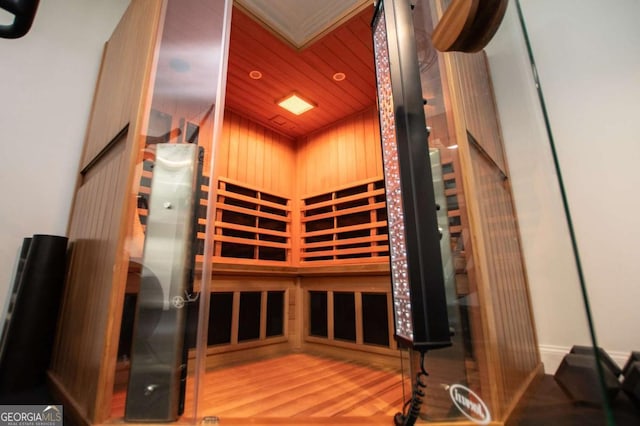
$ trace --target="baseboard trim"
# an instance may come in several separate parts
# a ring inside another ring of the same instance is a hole
[[[534,383],[535,383],[541,378],[544,373],[544,366],[540,362],[529,374],[525,381],[524,381],[516,392],[510,404],[506,409],[502,417],[505,419],[503,424],[508,424],[509,420],[515,417],[519,413],[521,408],[520,404],[528,391]]]
[[[541,360],[544,366],[544,370],[546,374],[554,374],[561,363],[564,356],[570,352],[571,347],[550,345],[539,345]],[[605,349],[608,355],[622,368],[626,362],[629,356],[629,353],[618,351],[609,351]]]
[[[72,420],[73,424],[79,426],[91,426],[92,423],[89,420],[83,413],[80,406],[77,402],[67,391],[65,387],[55,374],[48,370],[47,376],[51,392],[56,399],[62,403],[65,417],[67,417]]]

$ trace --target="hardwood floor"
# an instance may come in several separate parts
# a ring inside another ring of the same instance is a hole
[[[281,357],[249,363],[207,372],[204,381],[204,394],[200,400],[199,411],[200,416],[217,416],[222,424],[350,424],[392,424],[393,415],[401,409],[404,401],[402,376],[400,372],[376,368],[360,364],[304,354],[292,354]],[[124,411],[125,391],[119,391],[114,396],[111,413],[114,419],[123,417]],[[187,390],[187,407],[192,407],[193,384]]]

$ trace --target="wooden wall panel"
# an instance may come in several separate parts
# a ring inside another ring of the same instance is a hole
[[[83,417],[90,419],[95,415],[95,403],[100,387],[98,381],[107,335],[107,324],[110,320],[109,305],[114,275],[113,266],[115,262],[118,231],[121,224],[128,158],[125,141],[121,140],[85,177],[77,192],[69,234],[72,247],[72,253],[55,348],[52,361],[51,374],[65,392],[77,405]]]
[[[493,379],[502,382],[499,387],[501,400],[507,405],[539,363],[532,311],[530,306],[528,285],[522,259],[519,234],[510,188],[502,172],[475,144],[470,144],[470,150],[476,190],[476,198],[482,218],[481,224],[482,230],[481,251],[487,256],[486,270],[489,281],[484,285],[485,292],[491,299],[490,303],[493,308],[493,317],[489,318],[489,325],[495,333],[496,341],[490,343],[497,348],[498,366],[501,372]]]
[[[355,114],[319,131],[298,139],[297,168],[296,178],[299,196],[303,197],[308,194],[321,192],[358,181],[383,176],[382,159],[377,111],[375,108],[370,108]]]
[[[467,130],[489,156],[501,169],[504,173],[508,174],[499,126],[492,87],[485,52],[474,54],[455,54],[455,61],[457,70],[456,74],[457,84],[460,89],[462,109],[466,123]]]
[[[226,106],[265,126],[293,137],[300,137],[375,104],[375,78],[370,24],[374,9],[370,4],[339,28],[301,50],[292,48],[237,7],[233,11],[233,22],[231,30]],[[274,101],[288,95],[294,90],[317,104],[316,108],[302,115],[297,116],[279,107]],[[263,76],[258,80],[249,79],[249,72],[259,70]],[[347,78],[337,82],[331,77],[337,72],[344,72]]]
[[[460,185],[464,193],[458,194],[466,262],[465,270],[468,274],[468,291],[477,294],[478,304],[470,310],[472,334],[480,395],[488,405],[495,421],[504,422],[514,413],[526,390],[536,376],[542,372],[525,268],[521,252],[516,212],[513,206],[506,161],[493,92],[484,52],[476,54],[449,53],[442,56],[446,81],[445,104],[450,105],[450,129],[458,146],[457,153],[459,162],[455,162],[456,186]]]
[[[134,2],[136,8],[140,9],[142,13],[125,13],[106,46],[95,95],[93,109],[88,128],[84,151],[81,161],[81,168],[85,167],[118,133],[131,120],[132,114],[139,105],[142,83],[147,77],[145,64],[148,60],[147,49],[138,49],[139,46],[147,46],[155,36],[155,31],[150,31],[150,26],[154,25],[160,12],[161,0],[143,0]]]
[[[128,262],[126,246],[135,209],[135,194],[132,190],[135,163],[139,155],[138,145],[139,135],[145,133],[139,111],[143,108],[158,26],[163,7],[162,0],[134,0],[130,5],[107,45],[97,86],[81,164],[84,174],[80,176],[70,218],[68,234],[73,249],[49,376],[56,394],[64,401],[66,414],[78,425],[104,421],[108,416],[115,371],[117,347]],[[104,151],[104,147],[128,124],[128,132]]]
[[[294,140],[266,128],[261,125],[230,110],[225,110],[223,129],[216,165],[215,175],[225,177],[266,191],[293,197],[294,191],[294,176],[296,161]]]

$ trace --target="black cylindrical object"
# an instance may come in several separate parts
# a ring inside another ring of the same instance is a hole
[[[8,329],[9,329],[14,308],[19,290],[19,286],[26,259],[31,241],[31,237],[24,237],[19,257],[14,280],[9,295],[9,300],[5,323],[4,324],[0,341],[0,360],[2,359],[6,343]]]
[[[17,288],[16,298],[11,315],[11,320],[6,331],[4,350],[0,362],[0,396],[9,395],[43,385],[46,381],[46,371],[49,366],[56,329],[58,314],[62,296],[66,268],[67,238],[62,236],[46,235],[34,235],[30,242],[28,252]]]

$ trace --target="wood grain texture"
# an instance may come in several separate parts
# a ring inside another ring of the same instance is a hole
[[[476,183],[477,199],[482,219],[483,252],[487,255],[488,292],[493,308],[493,318],[489,318],[490,326],[494,331],[496,340],[493,344],[502,349],[496,352],[499,360],[497,365],[501,371],[495,379],[501,381],[500,392],[500,399],[506,407],[529,376],[540,364],[531,308],[529,300],[529,291],[521,251],[519,235],[510,188],[501,171],[480,151],[472,144],[470,151],[474,169],[474,179]]]
[[[297,160],[297,189],[302,198],[309,194],[317,193],[363,180],[382,176],[382,159],[377,111],[374,107],[367,109],[338,121],[323,129],[298,139]]]
[[[504,421],[511,412],[533,377],[541,371],[535,329],[530,307],[528,286],[519,241],[519,233],[508,180],[508,172],[484,52],[473,55],[452,54],[445,56],[445,68],[457,147],[460,177],[455,179],[463,190],[460,211],[469,291],[477,294],[478,305],[469,310],[477,371],[475,381],[483,398],[490,406],[494,420]]]
[[[441,18],[433,32],[432,37],[433,43],[436,48],[442,52],[453,50],[457,50],[461,44],[468,35],[474,21],[480,0],[453,0]]]
[[[204,380],[205,392],[200,403],[202,416],[218,416],[224,425],[228,419],[241,419],[252,424],[255,419],[271,419],[274,423],[292,421],[299,425],[307,424],[307,421],[333,421],[339,424],[343,417],[347,421],[366,421],[372,415],[374,419],[384,417],[389,422],[403,404],[402,376],[398,371],[377,368],[360,364],[304,354],[291,354],[286,356],[207,371]],[[112,412],[114,418],[122,417],[124,409],[124,393],[118,393],[113,397]],[[193,390],[190,380],[187,391],[187,406]]]
[[[508,174],[495,102],[485,52],[474,54],[454,54],[456,67],[453,74],[460,89],[462,112],[468,131],[480,146],[505,174]]]
[[[265,191],[269,191],[292,199],[294,192],[295,158],[295,144],[293,139],[268,129],[254,121],[236,113],[231,110],[226,110],[224,120],[222,137],[215,172],[217,176],[228,178]]]
[[[484,48],[495,34],[504,16],[508,4],[508,0],[453,0],[444,13],[434,31],[432,37],[434,46],[442,52],[457,51],[470,53],[478,52]]]
[[[111,313],[121,311],[127,272],[126,235],[129,231],[135,198],[130,192],[134,165],[142,122],[138,113],[143,104],[157,27],[163,4],[157,0],[139,0],[131,4],[108,43],[97,87],[81,164],[82,170],[128,122],[129,132],[103,156],[80,178],[69,223],[69,236],[73,251],[49,376],[58,393],[65,395],[77,418],[101,422],[110,412],[104,402],[111,399],[120,317]]]
[[[107,44],[105,52],[94,99],[93,109],[89,123],[84,151],[81,161],[81,169],[85,167],[134,116],[139,103],[143,82],[147,76],[147,68],[149,57],[149,51],[147,47],[155,37],[155,32],[149,29],[155,24],[159,11],[159,0],[145,0],[135,7],[142,9],[142,13],[125,13]],[[127,78],[120,77],[127,74]]]
[[[229,69],[226,98],[228,107],[252,118],[263,126],[294,137],[303,136],[374,104],[375,100],[375,77],[373,65],[372,43],[369,25],[373,11],[372,6],[366,9],[333,31],[300,52],[282,41],[237,8],[233,9],[229,62]],[[316,109],[297,116],[277,106],[275,101],[283,98],[295,90],[318,105]],[[253,69],[262,72],[261,80],[252,80],[248,75]],[[333,81],[332,76],[337,72],[343,72],[348,77],[342,81]]]
[[[91,418],[95,413],[95,400],[99,389],[98,378],[108,320],[108,303],[112,286],[113,275],[112,266],[115,261],[114,238],[118,233],[122,208],[122,193],[124,189],[124,172],[127,156],[125,144],[123,140],[89,172],[77,192],[69,235],[72,246],[72,253],[59,325],[51,369],[68,394],[75,398],[75,404],[83,410],[82,415]]]

